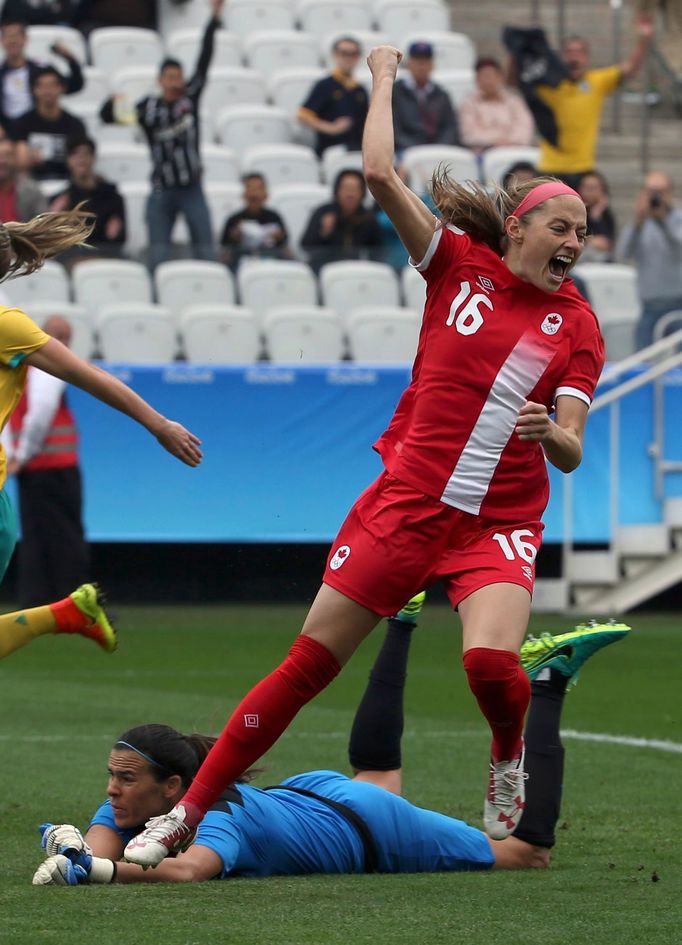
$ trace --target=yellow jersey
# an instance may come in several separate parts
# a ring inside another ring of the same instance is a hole
[[[618,86],[622,77],[621,67],[617,65],[588,71],[580,82],[565,79],[555,88],[540,85],[536,89],[539,98],[552,109],[558,128],[558,145],[556,148],[541,138],[539,168],[545,174],[578,174],[594,169],[597,139],[600,125],[603,102]]]
[[[21,310],[0,306],[0,431],[4,428],[22,395],[26,380],[27,366],[23,361],[27,356],[43,347],[50,337],[43,331]],[[0,489],[4,484],[6,477],[6,459],[4,450],[0,444]]]

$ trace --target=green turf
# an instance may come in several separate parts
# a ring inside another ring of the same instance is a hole
[[[224,945],[332,945],[336,943],[410,945],[488,945],[492,942],[573,945],[677,945],[682,939],[682,863],[678,833],[682,755],[645,748],[567,740],[567,772],[561,830],[552,868],[548,872],[412,876],[324,877],[218,882],[190,886],[42,888],[29,885],[40,856],[36,826],[43,820],[84,824],[104,797],[106,759],[111,743],[126,727],[146,721],[164,721],[184,730],[217,731],[239,696],[283,656],[303,614],[297,607],[124,608],[119,615],[121,648],[109,657],[81,639],[43,638],[1,663],[0,790],[0,941],[20,945],[80,941],[108,945]],[[479,824],[485,778],[487,735],[462,674],[456,625],[446,608],[427,607],[414,640],[407,694],[407,728],[404,744],[407,797]],[[573,730],[681,741],[680,655],[682,617],[637,615],[632,636],[596,656],[567,700],[564,725]],[[333,686],[303,713],[267,758],[266,782],[317,766],[344,769],[347,733],[379,636],[368,641]],[[535,619],[532,629],[569,630],[564,619]]]

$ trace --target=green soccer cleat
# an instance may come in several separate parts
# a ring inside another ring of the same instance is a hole
[[[395,619],[410,623],[415,623],[421,611],[425,601],[426,596],[426,592],[422,591],[413,596],[395,616]]]
[[[87,583],[82,585],[69,595],[77,608],[88,618],[89,622],[76,631],[81,635],[96,642],[99,646],[107,652],[113,652],[117,647],[117,635],[104,609],[104,596],[97,584]]]
[[[569,687],[577,682],[579,669],[598,650],[621,639],[629,633],[631,628],[625,624],[613,622],[602,624],[592,621],[588,624],[579,626],[567,633],[556,635],[545,633],[538,638],[530,636],[521,647],[520,654],[521,665],[532,681],[543,668],[553,668],[569,678]]]

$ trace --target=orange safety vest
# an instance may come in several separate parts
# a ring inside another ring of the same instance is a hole
[[[78,435],[74,417],[69,408],[64,394],[45,438],[41,451],[30,460],[22,469],[30,471],[72,467],[78,465]],[[18,445],[24,418],[28,408],[28,384],[11,416],[9,426],[14,447]]]

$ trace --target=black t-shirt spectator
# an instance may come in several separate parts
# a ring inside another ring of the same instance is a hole
[[[328,146],[343,145],[349,150],[361,150],[363,130],[368,109],[368,98],[364,87],[339,73],[335,73],[318,81],[313,87],[301,108],[311,112],[319,118],[329,122],[341,117],[351,117],[352,124],[348,131],[337,135],[328,135],[317,131],[316,151],[319,156]]]
[[[606,207],[598,218],[592,217],[588,208],[587,211],[587,231],[589,236],[607,236],[611,241],[615,240],[616,232],[616,222],[613,212],[610,207]]]
[[[382,254],[382,231],[373,211],[363,206],[356,212],[348,216],[344,216],[339,205],[333,202],[318,207],[312,214],[301,241],[301,245],[309,254],[310,265],[317,273],[321,266],[331,261],[369,258],[379,260]],[[328,214],[333,214],[335,218],[333,229],[325,235],[322,234],[322,220]]]
[[[112,244],[118,245],[126,242],[125,210],[124,201],[115,184],[98,177],[94,188],[86,188],[72,183],[61,193],[67,195],[68,201],[68,208],[72,209],[80,203],[86,201],[85,209],[93,213],[96,218],[95,227],[92,234],[88,239],[88,243],[97,246]],[[106,228],[109,220],[116,217],[120,218],[124,222],[120,233],[113,239],[107,236]]]
[[[69,139],[83,137],[87,134],[85,126],[80,119],[64,110],[61,111],[59,117],[53,120],[44,118],[34,108],[16,120],[10,128],[10,137],[15,141],[25,141],[31,149],[35,148],[43,154],[44,158],[42,162],[35,165],[31,170],[31,176],[37,179],[57,179],[69,177],[66,161],[67,144]]]

